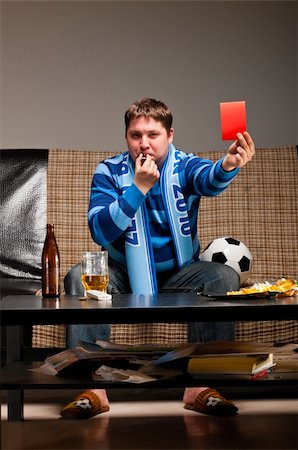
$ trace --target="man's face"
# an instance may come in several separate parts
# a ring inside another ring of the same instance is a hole
[[[161,122],[157,121],[152,118],[140,117],[140,118],[132,120],[127,130],[126,138],[129,151],[131,156],[134,161],[141,153],[145,156],[148,154],[156,163],[159,168],[167,157],[168,151],[168,146],[173,140],[174,131],[171,127],[169,134]]]

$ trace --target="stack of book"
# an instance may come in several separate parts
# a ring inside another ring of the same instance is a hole
[[[252,342],[218,341],[207,343],[196,343],[187,345],[174,350],[160,357],[154,364],[161,365],[168,367],[178,367],[184,365],[184,372],[196,379],[204,378],[231,377],[248,376],[252,379],[267,376],[272,372],[276,363],[274,355],[284,352],[282,348],[278,348],[271,344],[267,344]]]
[[[194,377],[205,375],[211,376],[218,375],[227,375],[231,376],[236,375],[248,375],[253,379],[268,375],[272,370],[275,365],[273,358],[273,353],[255,353],[257,354],[249,353],[244,354],[242,353],[236,353],[232,354],[228,353],[229,354],[209,354],[196,356],[189,358],[187,369],[187,372]]]

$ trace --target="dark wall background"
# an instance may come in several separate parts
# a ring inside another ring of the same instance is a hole
[[[1,1],[1,147],[6,148],[52,148],[111,149],[120,150],[125,148],[123,115],[127,106],[140,96],[152,96],[164,100],[174,112],[175,145],[188,152],[195,151],[226,148],[228,143],[222,142],[219,125],[219,101],[246,100],[248,128],[253,134],[257,147],[298,144],[297,115],[298,96],[297,91],[297,25],[298,9],[296,1],[128,1]]]

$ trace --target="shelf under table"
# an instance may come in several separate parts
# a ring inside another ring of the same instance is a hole
[[[19,389],[81,389],[83,385],[86,388],[107,388],[105,389],[137,387],[148,388],[159,388],[197,386],[198,382],[203,385],[222,386],[253,386],[283,384],[297,386],[298,377],[298,373],[293,371],[287,372],[283,372],[276,370],[267,376],[251,380],[250,375],[218,375],[198,376],[194,377],[190,376],[181,376],[174,378],[170,378],[139,384],[123,382],[105,382],[92,380],[90,372],[86,376],[64,377],[45,374],[30,370],[40,367],[44,362],[13,362],[9,364],[2,370],[1,379],[1,387],[6,390]]]

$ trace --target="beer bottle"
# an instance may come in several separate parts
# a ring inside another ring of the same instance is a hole
[[[42,295],[45,297],[60,297],[60,259],[58,247],[55,236],[54,231],[54,224],[47,224],[47,233],[42,253]]]

